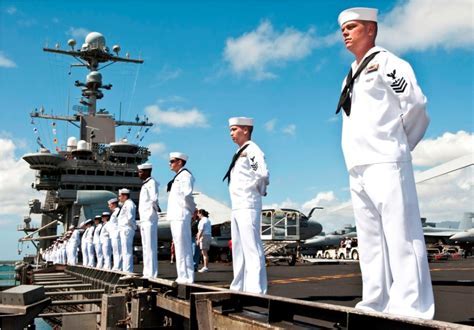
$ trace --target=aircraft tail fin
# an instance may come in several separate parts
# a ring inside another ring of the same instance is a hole
[[[468,230],[472,228],[473,228],[473,224],[472,219],[474,216],[474,212],[465,212],[459,226],[459,230]]]

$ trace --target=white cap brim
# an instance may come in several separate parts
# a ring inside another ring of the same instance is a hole
[[[232,126],[253,126],[254,124],[254,120],[253,118],[243,117],[233,117],[228,120],[229,122],[229,127]]]
[[[355,8],[350,8],[343,11],[339,14],[338,21],[339,25],[342,27],[346,22],[356,20],[360,20],[377,22],[378,9],[375,8],[357,7]]]
[[[125,188],[119,190],[119,194],[130,194],[130,190]]]
[[[136,167],[140,170],[152,169],[152,164],[150,163],[146,163],[144,164],[139,165]]]
[[[175,159],[173,158],[181,159],[185,161],[189,160],[188,159],[188,156],[186,154],[179,152],[171,152],[169,155],[169,159]]]

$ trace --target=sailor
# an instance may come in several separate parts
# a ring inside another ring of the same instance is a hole
[[[88,258],[86,234],[87,230],[89,227],[86,225],[87,221],[87,220],[81,223],[82,236],[81,237],[81,246],[82,258],[82,262],[83,266],[87,266],[88,264]]]
[[[61,264],[66,264],[67,262],[67,254],[66,250],[67,240],[67,232],[65,236],[64,236],[60,239],[59,250],[59,258],[58,263]]]
[[[139,208],[140,221],[139,223],[142,243],[143,261],[143,277],[148,278],[156,278],[158,275],[158,217],[159,208],[158,199],[158,195],[159,183],[151,176],[152,168],[152,164],[148,163],[138,165],[138,174],[140,179],[144,181],[140,192],[138,210]]]
[[[121,247],[123,266],[122,271],[132,273],[134,269],[133,268],[133,241],[135,233],[136,227],[136,206],[134,202],[130,199],[130,190],[125,188],[119,190],[119,200],[122,205],[119,214],[117,215],[118,225],[120,235]]]
[[[192,245],[191,230],[191,218],[195,210],[196,206],[192,195],[194,183],[194,178],[189,170],[184,167],[188,159],[186,154],[179,152],[173,152],[169,154],[169,163],[171,171],[176,173],[173,179],[168,183],[167,190],[169,194],[168,199],[167,218],[170,222],[171,230],[175,249],[177,276],[176,283],[194,283],[194,269]]]
[[[355,56],[350,72],[343,84],[343,89],[336,113],[343,109],[342,147],[350,179],[351,194],[358,237],[363,287],[362,301],[355,307],[362,309],[429,319],[433,319],[434,311],[433,293],[428,265],[410,153],[422,138],[429,123],[426,111],[426,99],[420,88],[410,65],[385,49],[375,45],[377,30],[377,9],[367,8],[353,8],[341,12],[338,19],[346,48]]]
[[[113,198],[108,201],[108,206],[111,212],[112,212],[111,217],[109,221],[109,228],[108,230],[110,234],[111,243],[112,247],[113,259],[113,270],[122,270],[121,244],[117,218],[120,211],[118,204],[118,198]]]
[[[89,267],[94,267],[95,265],[95,257],[93,240],[93,236],[95,228],[93,224],[93,220],[92,219],[88,219],[85,223],[86,230],[85,231],[82,238],[85,243],[86,251],[84,261],[83,260],[83,265],[85,265]]]
[[[265,258],[260,231],[262,200],[262,196],[266,196],[266,190],[269,183],[269,173],[266,166],[264,154],[261,150],[251,139],[253,128],[253,119],[244,117],[234,117],[229,119],[230,135],[233,141],[239,148],[234,155],[230,166],[224,178],[228,180],[232,207],[231,222],[231,230],[233,269],[234,277],[229,289],[234,290],[265,294],[267,290],[267,277],[265,265]]]
[[[80,242],[80,232],[74,225],[70,225],[69,229],[72,233],[70,239],[68,240],[67,251],[67,260],[69,265],[76,265],[77,263],[77,255],[78,249]]]
[[[103,266],[103,257],[101,245],[100,240],[100,236],[103,225],[101,215],[96,215],[94,219],[95,227],[93,238],[93,242],[96,256],[96,262],[97,260],[96,267],[98,268],[102,268]]]
[[[109,220],[110,218],[110,212],[102,212],[102,223],[103,227],[100,233],[100,244],[102,251],[103,263],[102,268],[109,270],[112,268],[112,250],[110,234],[111,230],[111,224]]]

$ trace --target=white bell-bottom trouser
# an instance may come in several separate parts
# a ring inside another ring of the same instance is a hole
[[[88,266],[88,258],[87,243],[85,242],[81,242],[82,260],[83,267],[84,266]]]
[[[233,271],[234,277],[230,287],[231,290],[245,291],[247,292],[265,294],[267,291],[267,276],[265,262],[265,257],[260,233],[261,229],[261,209],[239,209],[237,210],[232,210],[231,221],[232,254],[233,262]]]
[[[103,268],[103,261],[102,244],[100,243],[94,243],[94,246],[96,254],[97,262],[96,267],[99,268]]]
[[[110,270],[112,267],[112,251],[111,240],[109,239],[101,243],[103,259],[103,269]]]
[[[362,301],[357,304],[356,308],[429,319],[434,317],[434,300],[423,232],[421,222],[413,171],[411,162],[394,163],[382,163],[363,166],[356,166],[349,171],[351,193],[357,230],[363,286]]]
[[[94,244],[89,242],[86,243],[87,249],[87,254],[88,254],[87,258],[88,260],[88,264],[86,264],[90,267],[95,267],[95,259],[96,261],[95,255]]]
[[[118,232],[116,238],[115,236],[111,238],[112,251],[113,255],[113,270],[120,270],[122,269],[122,265],[121,244],[120,235]]]
[[[77,250],[75,246],[68,246],[66,250],[67,256],[67,264],[70,265],[76,265],[76,262]],[[74,254],[74,250],[76,250],[76,255]]]
[[[120,236],[123,266],[122,271],[132,273],[134,269],[133,266],[133,241],[135,232],[132,228],[124,227],[119,228]]]
[[[150,221],[145,220],[140,221],[140,230],[142,243],[143,263],[143,276],[147,278],[158,278],[158,252],[157,254],[158,246],[158,221],[159,220],[155,219]]]
[[[171,230],[175,248],[175,252],[177,275],[176,283],[194,283],[194,268],[191,232],[191,213],[187,211],[184,220],[171,220],[170,222]]]

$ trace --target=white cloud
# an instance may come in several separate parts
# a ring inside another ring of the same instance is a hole
[[[168,81],[176,79],[182,74],[182,69],[178,68],[174,69],[168,66],[169,65],[164,65],[156,77],[157,83],[157,85],[160,85]]]
[[[383,17],[379,25],[378,43],[386,47],[390,50],[400,53],[411,51],[422,51],[427,49],[440,47],[445,49],[458,48],[464,48],[471,49],[474,43],[473,5],[471,0],[439,0],[435,1],[417,0],[412,0],[403,2]]]
[[[276,75],[268,70],[268,66],[283,65],[287,62],[301,59],[309,55],[317,43],[315,35],[315,31],[312,27],[305,32],[302,32],[290,27],[281,32],[275,31],[270,21],[265,20],[258,26],[256,30],[246,33],[239,37],[235,38],[230,37],[226,41],[226,46],[224,50],[224,58],[230,65],[231,70],[237,74],[250,73],[255,80],[260,80],[276,78]]]
[[[70,27],[66,34],[71,36],[75,38],[82,39],[86,37],[91,31],[85,28],[81,27]]]
[[[264,204],[263,209],[274,209],[285,208],[300,209],[300,207],[299,203],[293,201],[289,198],[286,199],[286,200],[280,203],[276,203],[265,205]]]
[[[11,6],[5,9],[6,13],[10,15],[15,15],[13,14],[17,13],[17,8],[13,6]]]
[[[472,202],[474,199],[474,192],[473,188],[474,182],[474,166],[471,166],[422,183],[417,185],[417,190],[419,198],[421,215],[431,221],[439,222],[438,221],[449,220],[460,221],[464,212],[472,212],[474,209]]]
[[[176,103],[184,103],[188,101],[183,97],[177,95],[173,95],[168,97],[158,99],[157,102],[159,104]]]
[[[0,67],[7,68],[14,68],[17,66],[15,62],[10,59],[1,51],[0,52]]]
[[[289,124],[289,125],[283,128],[282,131],[285,134],[294,136],[296,133],[296,125],[294,124]]]
[[[318,192],[315,197],[307,201],[302,204],[302,208],[305,210],[309,210],[314,207],[319,206],[323,207],[334,206],[338,201],[333,191],[328,191],[324,192]]]
[[[148,146],[149,151],[153,154],[151,155],[159,155],[161,156],[165,154],[166,150],[167,149],[165,144],[160,142],[155,142],[157,143],[152,143],[149,145]]]
[[[474,152],[474,134],[463,131],[459,131],[456,133],[445,132],[442,136],[432,139],[426,139],[421,141],[415,149],[413,153],[413,164],[416,166],[428,166],[432,167],[465,155]]]
[[[268,121],[264,124],[264,126],[266,131],[270,132],[274,132],[276,123],[277,121],[277,119],[272,119]]]
[[[188,127],[208,127],[207,117],[195,107],[188,110],[184,109],[162,109],[157,105],[146,106],[145,111],[149,118],[151,122],[155,124],[158,129],[162,125],[179,128]]]
[[[11,215],[18,223],[23,215],[28,214],[28,200],[34,197],[37,198],[42,195],[31,188],[31,184],[34,180],[34,171],[30,169],[28,164],[24,161],[15,157],[16,146],[12,139],[0,138],[0,182],[3,182],[0,186],[0,199],[2,202],[2,206],[0,209],[0,215]]]

